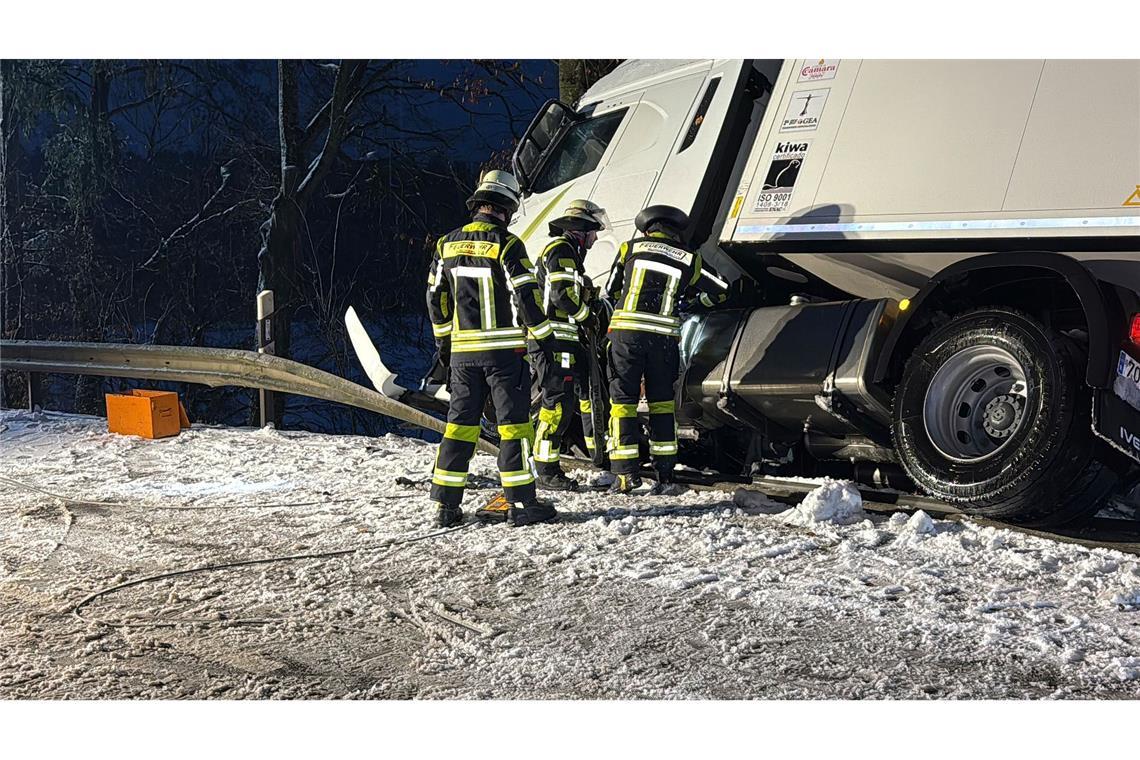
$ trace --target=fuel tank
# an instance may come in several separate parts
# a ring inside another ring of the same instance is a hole
[[[870,380],[885,338],[898,315],[898,304],[891,299],[855,300],[800,303],[751,309],[714,311],[690,319],[684,324],[681,344],[684,373],[680,391],[679,424],[699,428],[762,428],[774,439],[797,440],[805,434],[840,437],[858,434],[882,440],[889,425],[890,398]]]

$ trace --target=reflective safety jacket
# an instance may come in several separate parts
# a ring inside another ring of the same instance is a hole
[[[472,222],[440,238],[437,242],[429,272],[427,297],[429,314],[437,344],[450,343],[451,363],[455,365],[492,363],[508,354],[525,353],[528,327],[537,340],[549,339],[554,329],[543,313],[540,291],[523,243],[495,218],[487,215],[476,215]]]
[[[680,320],[677,314],[678,297],[690,289],[699,291],[699,302],[708,307],[723,303],[727,297],[728,284],[703,262],[700,254],[688,251],[675,239],[663,232],[653,232],[621,244],[606,286],[606,294],[615,302],[615,310],[610,323],[610,331],[625,330],[651,333],[680,337]]]
[[[589,316],[590,311],[585,290],[590,282],[583,272],[583,261],[586,253],[568,236],[560,236],[549,243],[544,250],[535,271],[542,294],[542,302],[544,313],[549,320],[557,343],[556,351],[574,352],[580,342],[578,324]]]

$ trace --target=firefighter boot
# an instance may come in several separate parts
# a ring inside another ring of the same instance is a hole
[[[675,481],[672,467],[666,468],[659,468],[657,472],[657,481],[648,493],[651,495],[676,495],[685,491],[685,486]]]
[[[552,503],[534,499],[526,502],[517,502],[511,505],[508,514],[508,522],[515,527],[520,527],[532,524],[546,522],[555,522],[558,518],[558,514]]]
[[[615,479],[608,490],[612,493],[629,494],[635,489],[641,486],[642,482],[640,476],[636,474],[615,474]]]
[[[457,506],[451,506],[436,502],[437,512],[437,525],[441,528],[449,528],[460,524],[463,519],[463,514],[461,508]]]
[[[547,490],[575,492],[579,490],[579,486],[578,482],[567,476],[561,469],[551,472],[544,472],[540,471],[536,483],[537,488]]]

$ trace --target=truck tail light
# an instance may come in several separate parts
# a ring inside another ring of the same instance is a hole
[[[1140,347],[1140,312],[1132,316],[1130,324],[1129,337],[1131,343],[1135,346]]]

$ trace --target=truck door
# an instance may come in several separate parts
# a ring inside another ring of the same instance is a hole
[[[587,258],[587,272],[596,279],[609,269],[620,242],[634,236],[634,218],[641,209],[656,202],[678,207],[693,216],[694,228],[689,231],[691,241],[700,244],[708,235],[712,224],[703,218],[719,206],[727,176],[718,184],[707,182],[718,165],[733,165],[739,145],[728,145],[724,139],[744,97],[752,62],[744,60],[704,61],[699,68],[685,67],[673,78],[651,84],[641,94],[622,135],[600,170],[589,198],[605,208],[614,228],[611,234],[600,237]],[[744,114],[746,124],[750,107]]]

